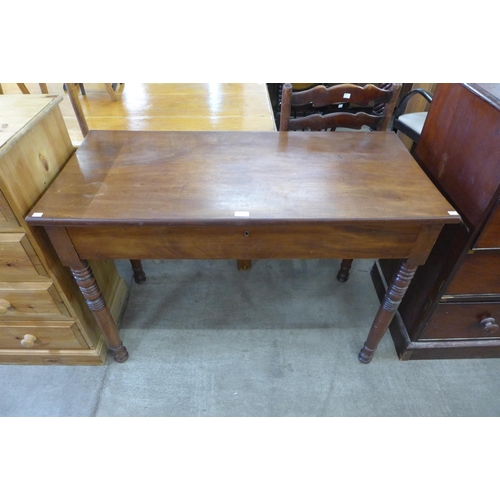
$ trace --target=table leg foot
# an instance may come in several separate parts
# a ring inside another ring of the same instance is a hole
[[[141,284],[145,282],[146,281],[146,277],[145,273],[143,269],[141,260],[131,259],[130,260],[130,261],[132,268],[134,279],[137,284]]]
[[[341,266],[338,272],[337,276],[337,280],[341,282],[345,282],[347,281],[349,277],[349,273],[352,265],[353,259],[343,259],[341,263]]]
[[[364,346],[360,351],[358,355],[358,358],[361,363],[366,364],[370,363],[372,361],[376,349],[371,349],[364,345]]]
[[[116,362],[121,363],[125,362],[128,358],[129,355],[127,350],[123,344],[123,342],[121,345],[116,348],[109,348],[110,353],[112,354],[113,358]]]

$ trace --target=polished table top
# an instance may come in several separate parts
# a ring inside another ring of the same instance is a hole
[[[278,221],[389,221],[412,220],[445,223],[461,220],[456,214],[449,214],[453,209],[438,192],[395,135],[389,132],[286,133],[266,132],[160,132],[92,131],[33,211],[43,215],[27,218],[31,223],[39,225],[56,224],[74,225],[85,224],[157,224],[229,222],[242,215],[252,222]]]
[[[424,263],[443,225],[460,222],[460,218],[424,174],[395,134],[388,132],[160,132],[92,131],[26,219],[30,224],[44,226],[63,264],[69,266],[117,361],[122,362],[129,357],[86,259],[118,258],[215,259],[317,258],[398,258],[402,260],[376,316],[358,360],[369,363],[418,266]]]

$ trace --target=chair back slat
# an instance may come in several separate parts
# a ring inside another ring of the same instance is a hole
[[[368,126],[371,130],[377,130],[381,121],[383,120],[383,116],[375,116],[363,112],[355,113],[338,112],[324,115],[318,114],[313,114],[291,120],[289,130],[334,130],[338,127],[353,129],[360,129],[364,126]]]
[[[331,104],[340,103],[353,103],[363,106],[368,106],[372,104],[389,102],[393,94],[392,90],[384,90],[372,84],[369,84],[363,87],[351,84],[340,84],[328,88],[322,85],[317,86],[311,89],[293,93],[291,101],[292,106],[298,106],[311,104],[315,107],[323,107]]]
[[[294,92],[291,84],[287,83],[283,85],[280,120],[280,131],[309,129],[310,130],[322,130],[329,129],[334,130],[338,127],[358,129],[365,125],[374,130],[386,130],[393,113],[401,88],[401,84],[383,84],[379,86],[368,84],[362,87],[354,84],[340,84],[329,87],[320,85],[304,91]],[[305,116],[296,118],[291,116],[293,106],[296,111],[301,106],[308,106],[312,112]],[[348,104],[349,112],[340,111],[343,104]],[[364,108],[356,112],[356,107]],[[323,113],[320,108],[326,109]]]

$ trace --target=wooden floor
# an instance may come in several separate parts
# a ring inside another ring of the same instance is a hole
[[[84,83],[86,95],[79,97],[89,128],[105,130],[256,130],[263,131],[275,129],[266,83],[244,84],[210,83],[163,83],[146,84],[128,83],[119,85],[117,89],[118,102],[112,101],[103,83]],[[63,83],[47,83],[49,94],[64,94],[64,99],[60,107],[74,145],[79,145],[83,137],[67,94],[63,90]],[[1,83],[4,94],[21,94],[21,91],[15,83]],[[26,83],[29,93],[41,94],[40,86],[35,83]]]

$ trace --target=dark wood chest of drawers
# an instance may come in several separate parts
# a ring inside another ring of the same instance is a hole
[[[500,240],[500,84],[438,84],[421,138],[413,154],[422,168],[462,217],[464,224],[444,228],[426,264],[418,270],[391,326],[391,333],[400,359],[500,357]],[[373,267],[372,276],[378,292],[382,293],[397,264],[391,260],[381,260]]]

